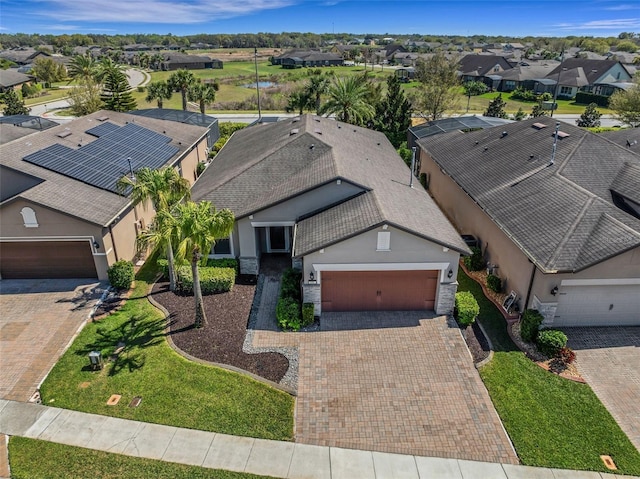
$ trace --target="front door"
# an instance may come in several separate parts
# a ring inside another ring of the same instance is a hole
[[[272,226],[268,228],[268,252],[289,252],[289,226]]]

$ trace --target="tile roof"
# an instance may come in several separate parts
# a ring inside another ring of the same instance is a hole
[[[27,162],[23,160],[25,156],[55,144],[65,145],[75,149],[79,145],[85,145],[97,139],[85,131],[102,123],[97,119],[108,117],[108,121],[117,125],[124,125],[130,121],[156,132],[164,132],[173,139],[170,144],[178,147],[178,152],[167,164],[172,164],[190,149],[206,132],[205,128],[180,123],[135,116],[129,114],[110,111],[99,111],[92,114],[58,126],[0,145],[0,165],[45,180],[32,188],[26,190],[14,197],[6,200],[7,203],[18,197],[102,226],[108,225],[119,212],[129,204],[128,199],[121,196]],[[57,135],[64,134],[64,139]]]
[[[211,200],[218,208],[230,208],[237,217],[243,217],[336,179],[341,179],[363,187],[364,194],[299,222],[296,240],[296,254],[304,254],[319,248],[326,242],[334,242],[384,222],[395,225],[412,233],[459,251],[469,251],[458,234],[424,189],[417,183],[413,189],[409,187],[409,170],[382,133],[311,115],[265,125],[258,125],[236,132],[192,188],[192,200]]]
[[[640,220],[614,205],[611,192],[614,187],[633,188],[640,166],[640,156],[597,135],[568,124],[560,123],[560,131],[570,135],[558,140],[555,161],[551,164],[555,120],[543,117],[469,133],[455,132],[422,139],[417,142],[433,159],[486,213],[543,272],[578,271],[634,247],[640,246]],[[536,128],[533,124],[542,124],[545,128]]]

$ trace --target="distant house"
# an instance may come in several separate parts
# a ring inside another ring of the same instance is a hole
[[[335,66],[342,66],[344,63],[344,59],[340,55],[333,53],[324,53],[316,51],[306,51],[294,50],[272,59],[272,65],[280,65],[284,68],[291,69],[291,68],[310,67]]]
[[[23,84],[27,84],[33,81],[33,77],[19,72],[15,70],[0,70],[0,92],[3,93],[12,89],[16,89],[20,88]]]
[[[176,53],[168,53],[164,55],[164,60],[160,65],[160,69],[164,71],[172,71],[180,69],[196,70],[197,69],[222,69],[223,65],[222,61],[212,59],[206,56],[189,55],[175,52]]]
[[[557,67],[546,76],[545,78],[558,82],[558,98],[574,98],[578,91],[594,92],[594,88],[602,91],[608,91],[602,88],[603,85],[630,82],[632,78],[621,62],[608,60],[591,60],[580,58],[567,58]],[[600,84],[600,88],[595,87]]]
[[[534,90],[536,85],[536,80],[544,78],[555,68],[557,62],[549,63],[550,62],[538,63],[531,62],[524,64],[519,64],[510,69],[503,72],[499,75],[500,79],[497,89],[498,91],[509,92],[521,88],[528,90]]]
[[[404,82],[408,82],[414,79],[415,77],[415,68],[411,67],[403,67],[401,68],[397,68],[394,73],[394,75]]]
[[[514,67],[502,56],[466,55],[459,60],[459,69],[463,82],[477,81],[482,82],[493,89],[497,88],[500,80],[494,77]]]

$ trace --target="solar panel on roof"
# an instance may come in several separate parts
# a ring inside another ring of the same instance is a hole
[[[132,123],[121,127],[107,122],[90,129],[87,133],[98,137],[96,140],[75,150],[64,145],[55,144],[25,157],[25,161],[100,188],[115,192],[117,180],[129,172],[128,158],[130,158],[134,170],[146,167],[154,169],[162,167],[179,151],[178,147],[170,144],[171,138]]]

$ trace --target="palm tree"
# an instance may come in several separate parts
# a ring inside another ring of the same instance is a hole
[[[173,168],[168,167],[158,170],[147,168],[141,168],[135,173],[135,177],[123,176],[117,183],[117,189],[120,193],[124,194],[130,191],[132,204],[136,205],[142,203],[146,206],[149,199],[156,212],[156,218],[163,212],[169,212],[171,208],[183,198],[190,199],[190,186],[188,181],[184,178]],[[169,272],[170,290],[175,291],[176,280],[174,254],[171,241],[158,241],[152,244],[165,245]]]
[[[174,91],[180,91],[182,96],[182,108],[185,112],[187,109],[187,98],[189,89],[196,83],[196,78],[193,73],[185,69],[179,69],[168,78],[168,83]]]
[[[98,64],[90,54],[84,55],[77,55],[72,59],[67,68],[69,77],[76,80],[86,81],[94,79],[98,70]]]
[[[97,62],[95,78],[100,82],[102,82],[104,78],[110,75],[114,75],[121,72],[123,75],[127,68],[125,65],[120,64],[113,60],[109,57],[104,57],[98,64]]]
[[[172,96],[172,90],[166,82],[159,81],[150,83],[147,87],[147,95],[145,99],[148,103],[156,100],[158,108],[163,108],[163,100],[169,100]]]
[[[310,76],[309,81],[305,88],[306,93],[310,100],[313,100],[316,112],[319,113],[321,106],[321,96],[326,93],[330,84],[329,75],[315,74]]]
[[[344,78],[335,78],[333,82],[327,90],[328,98],[327,102],[322,106],[319,113],[325,115],[335,114],[337,119],[347,123],[358,124],[362,124],[371,119],[375,113],[374,107],[367,101],[369,94],[366,81],[363,77],[352,76]]]
[[[302,89],[294,91],[289,94],[287,107],[285,107],[285,111],[289,113],[297,111],[301,116],[306,108],[308,110],[312,103],[311,99],[306,89]]]
[[[179,240],[176,249],[176,256],[180,259],[190,259],[193,278],[193,286],[195,302],[195,327],[199,328],[206,324],[206,320],[199,277],[198,263],[202,260],[206,260],[206,255],[202,253],[210,251],[217,239],[228,237],[232,230],[235,221],[233,213],[228,209],[216,210],[209,201],[203,201],[196,203],[190,201],[176,205],[174,213],[174,220],[170,220],[163,224],[170,224],[169,221],[175,221],[172,226],[166,226],[169,236],[177,236]]]
[[[205,114],[206,106],[209,105],[215,101],[216,92],[219,88],[218,83],[205,83],[199,82],[192,85],[188,92],[188,97],[190,101],[198,102],[201,114]]]

